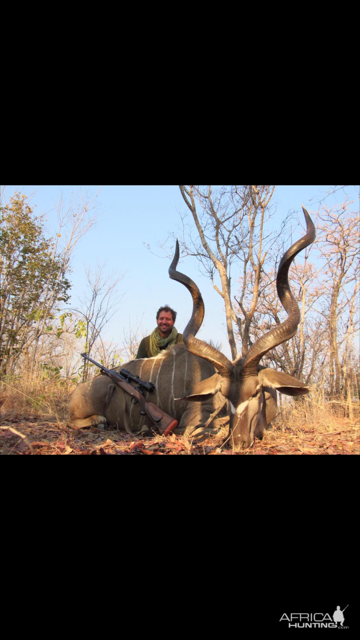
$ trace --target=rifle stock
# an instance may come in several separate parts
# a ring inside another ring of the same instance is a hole
[[[145,410],[147,414],[152,421],[156,423],[156,426],[160,426],[162,431],[163,435],[167,436],[175,429],[179,422],[161,410],[154,403],[150,402],[145,402]]]
[[[100,368],[101,372],[105,374],[116,384],[127,393],[135,400],[139,402],[141,415],[147,415],[156,428],[165,436],[169,435],[178,425],[178,421],[166,413],[154,404],[154,403],[146,401],[141,391],[133,387],[124,377],[117,373],[108,369],[88,356],[85,352],[80,355]]]

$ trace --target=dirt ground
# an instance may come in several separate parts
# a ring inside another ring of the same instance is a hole
[[[360,455],[360,428],[358,423],[345,418],[338,418],[336,422],[309,424],[293,427],[281,425],[275,425],[266,432],[263,441],[256,440],[252,448],[239,452],[233,452],[226,441],[228,432],[226,428],[216,436],[209,437],[202,441],[197,441],[181,436],[171,435],[167,437],[156,435],[149,437],[139,438],[123,432],[93,427],[79,430],[72,429],[52,416],[19,414],[13,411],[2,411],[0,421],[0,455]]]

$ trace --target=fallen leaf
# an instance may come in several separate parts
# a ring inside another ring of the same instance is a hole
[[[137,442],[132,442],[129,448],[132,450],[139,449],[144,446],[144,443],[141,441]]]
[[[140,448],[141,453],[148,455],[162,455],[164,454],[157,450],[141,449]]]
[[[63,455],[67,455],[73,451],[73,449],[69,446],[67,445],[64,451]]]

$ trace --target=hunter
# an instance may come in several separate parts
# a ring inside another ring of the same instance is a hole
[[[136,357],[136,359],[153,357],[159,354],[163,351],[178,343],[183,342],[183,335],[178,332],[174,325],[176,320],[177,312],[175,311],[167,305],[159,308],[156,315],[157,326],[151,334],[141,340]]]

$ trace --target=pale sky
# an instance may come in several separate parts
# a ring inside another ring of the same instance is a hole
[[[164,243],[171,232],[180,235],[181,222],[179,212],[187,213],[188,211],[177,186],[5,186],[5,202],[16,191],[32,196],[30,202],[38,215],[47,212],[47,228],[50,235],[56,232],[56,214],[53,210],[62,193],[66,201],[81,188],[83,194],[94,195],[100,190],[97,201],[101,214],[96,225],[77,245],[72,262],[73,273],[69,276],[73,284],[69,306],[77,307],[86,287],[85,266],[107,263],[106,273],[116,272],[124,275],[118,289],[123,296],[119,309],[102,333],[103,340],[122,345],[124,331],[128,332],[130,326],[140,325],[140,337],[151,332],[156,326],[156,311],[161,305],[168,304],[178,312],[176,326],[179,331],[183,331],[190,317],[192,305],[191,296],[184,286],[168,278],[169,259],[155,256],[143,244],[149,243],[154,253],[162,254],[157,245]],[[197,260],[187,257],[180,261],[178,269],[192,278],[200,288],[205,302],[205,321],[197,337],[207,340],[211,339],[223,345],[223,352],[230,357],[225,324],[225,317],[222,299],[214,290],[209,280],[199,272]],[[276,209],[272,224],[279,225],[290,210],[295,211],[302,220],[301,204],[311,212],[318,208],[316,201],[325,196],[329,186],[277,186],[273,199]],[[357,186],[352,188],[355,199],[359,190]],[[343,199],[342,193],[338,197],[340,203]]]

